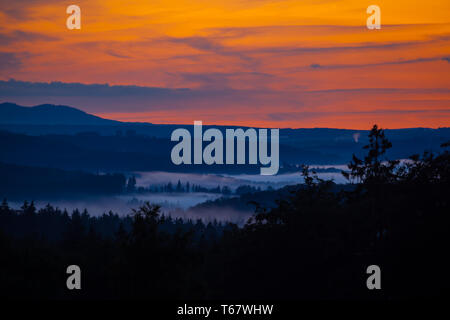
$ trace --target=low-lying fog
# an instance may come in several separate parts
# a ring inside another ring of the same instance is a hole
[[[95,216],[99,216],[110,211],[122,215],[126,215],[131,213],[133,208],[137,208],[146,201],[148,201],[153,204],[158,204],[162,206],[162,212],[173,217],[180,217],[186,219],[201,219],[205,222],[209,222],[215,219],[219,221],[228,221],[238,223],[244,223],[253,212],[244,212],[238,211],[228,208],[214,208],[214,210],[190,210],[189,208],[197,204],[210,200],[216,199],[222,195],[218,194],[202,193],[149,193],[147,194],[140,194],[100,197],[95,197],[83,199],[59,200],[35,200],[35,206],[39,209],[46,206],[49,202],[52,206],[62,209],[67,209],[70,215],[74,209],[82,210],[87,209],[90,215]],[[20,208],[23,203],[17,202],[9,202],[9,205],[14,208]]]
[[[70,213],[77,208],[81,211],[87,209],[90,215],[97,216],[111,211],[120,215],[130,214],[133,208],[137,208],[146,201],[161,205],[164,214],[182,218],[201,219],[207,222],[215,220],[222,221],[229,221],[241,224],[245,222],[253,212],[244,212],[231,209],[218,207],[210,210],[190,210],[191,207],[203,202],[220,198],[223,194],[197,192],[181,193],[174,192],[170,193],[161,192],[159,193],[143,193],[127,194],[116,196],[95,197],[71,200],[48,200],[44,199],[36,200],[35,204],[38,209],[49,203],[55,207],[62,209],[67,209]],[[229,175],[178,173],[162,172],[136,172],[129,175],[136,175],[137,186],[148,187],[158,185],[164,185],[170,182],[175,185],[180,181],[184,186],[188,182],[192,185],[198,185],[209,188],[228,186],[233,191],[241,185],[249,185],[266,190],[269,186],[276,189],[288,185],[302,183],[303,179],[300,173],[289,173],[272,176],[250,175]],[[319,178],[332,179],[337,183],[345,183],[345,180],[340,173],[318,173]],[[9,204],[15,208],[19,208],[23,203],[13,202]]]
[[[303,183],[304,180],[300,172],[280,174],[272,176],[240,174],[242,175],[212,174],[178,173],[165,172],[135,172],[138,186],[147,187],[150,185],[162,185],[170,182],[175,185],[179,180],[184,186],[188,181],[191,185],[194,184],[210,188],[221,186],[228,186],[233,190],[242,185],[250,185],[256,187],[260,187],[264,190],[270,186],[274,188],[279,188],[288,185]],[[332,178],[335,183],[346,183],[347,181],[340,172],[321,172],[317,174],[319,178],[328,180]],[[341,170],[348,170],[346,165],[336,165],[332,166],[312,166],[315,168],[322,169],[335,168]]]

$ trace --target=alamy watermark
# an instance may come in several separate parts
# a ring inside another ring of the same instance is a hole
[[[367,8],[366,13],[371,15],[366,19],[366,25],[369,30],[380,29],[381,29],[381,10],[379,6],[377,5],[371,5]]]
[[[77,5],[69,5],[66,9],[66,13],[71,15],[66,19],[66,25],[69,30],[81,29],[81,8]],[[381,29],[381,8],[377,5],[371,5],[366,8],[366,13],[371,15],[366,19],[366,25],[369,30]]]
[[[367,278],[366,285],[369,290],[375,290],[373,289],[380,290],[381,288],[381,270],[379,266],[377,265],[371,265],[367,267],[366,272],[366,273],[371,275]]]
[[[261,129],[247,128],[245,131],[241,128],[225,130],[225,140],[221,130],[214,128],[210,128],[203,132],[202,121],[194,121],[193,162],[192,159],[192,143],[191,134],[187,129],[179,128],[173,131],[170,140],[180,142],[174,146],[171,152],[171,160],[176,165],[184,164],[186,165],[197,164],[240,165],[245,164],[248,157],[248,164],[258,164],[258,158],[261,165],[266,166],[260,168],[260,175],[276,175],[279,169],[279,129]],[[268,146],[269,141],[268,130],[270,130],[270,156]],[[248,141],[248,156],[246,157],[246,141]],[[203,142],[209,142],[204,148],[203,147]],[[224,142],[225,144],[225,158],[224,155]]]
[[[66,13],[71,15],[67,18],[66,23],[66,25],[69,30],[80,29],[81,29],[81,10],[79,6],[77,5],[69,5],[66,9]]]
[[[67,279],[66,281],[66,285],[69,290],[75,290],[73,289],[80,290],[81,288],[81,270],[79,266],[77,265],[71,265],[67,267],[66,272],[66,273],[70,275]]]

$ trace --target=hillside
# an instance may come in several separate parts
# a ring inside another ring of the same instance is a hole
[[[12,103],[0,103],[0,124],[21,125],[43,125],[47,124],[58,125],[113,125],[118,123],[117,121],[105,119],[92,115],[78,109],[67,106],[46,104],[30,107],[25,107]]]
[[[4,145],[0,161],[25,165],[55,166],[59,168],[105,170],[153,170],[221,172],[230,172],[231,167],[191,166],[173,166],[170,161],[170,150],[175,143],[170,141],[170,135],[174,129],[182,127],[192,131],[192,125],[164,125],[115,121],[101,118],[71,107],[63,106],[43,105],[32,107],[25,107],[10,103],[1,103],[0,108],[0,142]],[[347,164],[353,153],[361,155],[361,146],[367,144],[367,130],[336,129],[326,128],[313,128],[309,129],[280,129],[280,164]],[[386,130],[386,135],[394,146],[386,155],[391,158],[406,158],[413,154],[422,153],[424,150],[438,152],[441,144],[450,140],[450,128],[407,128]],[[240,167],[232,172],[243,172],[244,167]],[[222,131],[229,127],[217,126]],[[202,130],[207,130],[210,126],[204,126]]]
[[[11,200],[28,198],[32,199],[38,197],[48,197],[54,199],[63,196],[67,199],[72,197],[81,195],[88,196],[115,194],[121,193],[125,185],[125,177],[120,174],[104,174],[100,175],[77,171],[68,171],[57,169],[26,166],[20,166],[11,164],[7,164],[0,162],[0,198],[7,198]]]

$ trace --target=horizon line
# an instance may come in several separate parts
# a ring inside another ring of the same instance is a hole
[[[18,104],[14,102],[8,101],[2,101],[0,105],[7,104],[13,104],[19,107],[26,108],[33,108],[43,106],[64,107],[73,109],[84,113],[87,115],[94,116],[103,120],[117,121],[122,124],[140,124],[168,126],[193,126],[195,121],[200,121],[205,122],[202,120],[194,120],[188,123],[163,123],[144,121],[129,121],[119,120],[102,116],[102,113],[90,113],[75,107],[70,106],[61,104],[44,103],[35,105],[24,105]],[[234,124],[203,124],[203,126],[209,127],[213,126],[220,127],[227,127],[225,126],[234,127],[248,128],[265,129],[285,129],[296,130],[307,129],[311,130],[316,129],[342,130],[357,131],[370,131],[372,128],[366,129],[355,128],[337,127],[320,127],[316,126],[310,127],[270,127],[252,126],[246,125],[242,126]],[[432,129],[430,130],[446,129],[450,128],[450,126],[426,127],[419,126],[417,127],[400,127],[394,128],[384,127],[378,126],[384,130],[395,130],[418,129]],[[4,124],[8,125],[8,123],[4,123],[0,122],[0,124]],[[48,125],[59,125],[49,123]],[[91,124],[86,126],[92,126]],[[373,125],[377,125],[376,123]]]

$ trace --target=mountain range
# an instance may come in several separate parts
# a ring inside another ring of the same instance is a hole
[[[19,125],[114,125],[120,123],[117,121],[105,119],[92,115],[78,109],[69,106],[45,104],[32,107],[25,107],[12,103],[0,103],[0,124]]]
[[[42,105],[31,107],[26,107],[11,103],[0,103],[0,143],[2,147],[0,161],[20,165],[89,170],[94,171],[136,170],[149,171],[156,170],[212,172],[242,172],[244,167],[235,168],[219,166],[176,166],[170,163],[170,151],[175,142],[170,141],[171,132],[177,128],[183,127],[192,130],[191,125],[164,125],[148,123],[121,122],[102,118],[68,106]],[[285,165],[306,164],[347,164],[354,153],[362,157],[363,151],[362,146],[367,143],[368,130],[314,128],[312,129],[280,129],[280,162]],[[386,135],[393,145],[387,154],[389,158],[401,159],[425,151],[439,152],[441,144],[450,140],[450,128],[409,128],[386,130]],[[220,130],[226,130],[224,126],[216,126]],[[205,130],[212,126],[203,126]]]

